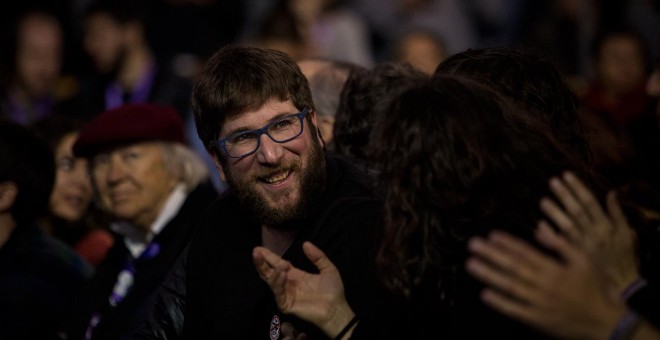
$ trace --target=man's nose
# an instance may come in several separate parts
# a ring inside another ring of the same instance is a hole
[[[281,144],[274,141],[266,134],[262,134],[259,138],[260,138],[260,145],[256,153],[257,161],[262,164],[277,164],[280,160],[283,154],[283,148]]]
[[[112,183],[116,183],[120,181],[126,174],[126,169],[125,164],[119,155],[112,155],[109,160],[107,176],[107,181],[112,184]]]

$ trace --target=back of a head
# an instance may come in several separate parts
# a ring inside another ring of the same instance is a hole
[[[555,64],[537,53],[530,50],[519,50],[507,48],[487,48],[483,49],[471,49],[454,55],[442,62],[436,70],[435,76],[444,75],[459,75],[468,77],[490,86],[522,107],[529,113],[540,117],[547,122],[556,138],[569,149],[574,150],[586,161],[590,160],[591,156],[583,125],[577,112],[577,98],[568,86],[562,74]]]
[[[291,100],[296,107],[301,110],[305,108],[315,109],[307,80],[293,59],[283,52],[259,48],[230,45],[222,48],[213,55],[207,62],[203,71],[193,89],[192,98],[192,105],[198,134],[204,145],[209,145],[210,141],[218,139],[218,134],[226,119],[237,116],[246,111],[258,109],[269,100],[276,99],[283,101]]]
[[[425,80],[427,76],[422,72],[405,63],[397,63],[391,62],[377,65],[373,69],[354,72],[350,75],[342,91],[339,105],[335,119],[333,146],[335,152],[360,159],[365,160],[369,158],[367,150],[371,131],[374,123],[381,117],[392,99],[417,82]]]
[[[15,201],[11,209],[12,216],[19,225],[31,223],[47,211],[50,194],[54,183],[55,171],[53,154],[45,142],[29,129],[8,121],[0,120],[0,163],[0,182],[14,182],[18,188],[18,193]]]
[[[374,144],[374,159],[379,166],[385,187],[384,234],[378,258],[386,283],[389,287],[406,295],[423,299],[436,310],[449,306],[453,302],[470,305],[477,302],[478,293],[475,287],[465,284],[466,274],[461,277],[466,258],[465,243],[471,236],[483,235],[493,228],[503,228],[530,241],[541,213],[536,200],[548,194],[547,179],[570,167],[582,175],[583,168],[554,141],[545,124],[523,112],[487,86],[462,77],[439,76],[406,91],[392,103],[385,117],[375,128],[374,138],[388,143]],[[482,305],[475,313],[488,313]],[[457,320],[466,321],[466,315],[456,315]],[[469,296],[475,297],[474,301],[459,300]],[[478,321],[488,324],[491,319]]]

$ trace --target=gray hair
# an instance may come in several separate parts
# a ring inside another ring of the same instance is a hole
[[[328,61],[329,64],[310,77],[309,82],[313,100],[315,104],[317,113],[324,116],[334,117],[338,108],[341,92],[351,70],[349,67],[339,63],[334,64]]]
[[[208,168],[200,157],[190,148],[179,143],[169,142],[163,142],[163,162],[168,171],[172,174],[182,183],[186,186],[187,191],[191,191],[202,182],[208,180],[209,176]]]

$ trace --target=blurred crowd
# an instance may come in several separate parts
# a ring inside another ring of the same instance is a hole
[[[660,247],[660,0],[27,0],[0,4],[0,201],[0,338],[124,339],[142,327],[144,338],[172,338],[184,331],[176,309],[153,323],[154,305],[172,303],[162,290],[186,296],[186,276],[176,271],[200,221],[208,221],[207,208],[220,197],[236,195],[241,206],[249,203],[234,158],[253,157],[250,152],[234,157],[219,135],[234,118],[270,105],[273,88],[231,87],[230,79],[210,76],[251,62],[217,55],[226,46],[276,50],[297,63],[298,70],[282,70],[282,76],[304,74],[312,102],[301,108],[293,92],[287,98],[302,116],[274,122],[301,126],[299,134],[278,140],[270,120],[256,135],[280,145],[317,132],[323,151],[346,161],[374,181],[373,192],[384,205],[378,214],[380,243],[361,254],[373,255],[384,289],[406,298],[405,314],[358,308],[344,298],[342,280],[319,267],[313,258],[327,259],[322,251],[309,243],[299,257],[318,266],[314,274],[327,275],[340,284],[319,288],[343,291],[330,301],[350,315],[370,315],[338,332],[306,314],[314,304],[297,309],[281,303],[292,275],[301,275],[300,263],[281,262],[291,243],[273,254],[281,239],[298,242],[297,234],[275,234],[272,246],[254,253],[255,267],[274,295],[279,309],[317,326],[328,338],[353,333],[356,338],[392,337],[413,327],[418,338],[439,334],[453,338],[480,336],[479,330],[465,331],[473,319],[483,316],[488,330],[507,332],[510,324],[485,305],[531,328],[510,328],[522,336],[591,337],[590,330],[567,315],[578,308],[563,299],[543,311],[559,315],[554,323],[541,321],[533,308],[544,302],[523,294],[512,278],[526,268],[544,266],[557,277],[586,281],[584,294],[594,288],[593,299],[610,312],[597,327],[632,330],[618,315],[633,310],[656,327],[660,294],[653,290],[639,303],[638,286],[620,302],[619,293],[635,285],[656,287]],[[244,73],[232,81],[269,82],[273,77]],[[433,330],[433,318],[456,322],[440,334]],[[390,335],[376,330],[378,323],[394,323],[405,319]],[[529,255],[515,271],[496,272]],[[317,290],[296,292],[318,303]],[[614,265],[608,251],[630,261]],[[260,148],[267,147],[257,142],[254,157],[263,164]],[[605,290],[617,290],[616,299],[603,298]],[[217,121],[207,120],[215,111],[226,110]],[[150,330],[166,319],[162,334]],[[314,115],[314,127],[306,131],[308,115]],[[224,98],[246,90],[245,99]],[[601,235],[588,236],[590,228],[601,229]],[[524,311],[515,301],[530,299]],[[489,286],[479,304],[477,291]],[[202,91],[216,90],[220,99]],[[528,276],[525,283],[541,285]],[[579,315],[602,315],[588,310]]]

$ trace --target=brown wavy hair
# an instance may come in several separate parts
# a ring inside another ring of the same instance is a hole
[[[472,236],[485,234],[493,228],[503,229],[531,241],[532,233],[541,215],[538,205],[540,197],[549,194],[547,180],[568,168],[587,179],[585,167],[579,158],[571,156],[553,138],[546,123],[520,110],[485,85],[461,77],[436,75],[433,80],[425,81],[406,91],[394,101],[383,120],[376,128],[372,145],[385,190],[384,232],[377,260],[387,287],[412,299],[419,292],[424,299],[451,303],[464,287],[458,276],[467,257],[466,242]]]

